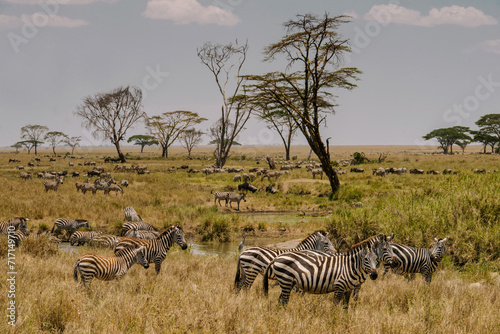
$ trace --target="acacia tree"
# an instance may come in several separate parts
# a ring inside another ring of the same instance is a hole
[[[327,115],[335,113],[336,104],[332,89],[339,88],[350,90],[357,86],[352,82],[358,79],[359,69],[352,67],[343,67],[343,55],[351,51],[347,39],[343,38],[337,30],[341,24],[350,22],[349,17],[343,15],[332,17],[326,12],[322,18],[311,14],[297,15],[295,19],[284,23],[286,34],[281,40],[265,48],[265,61],[272,61],[278,56],[284,56],[288,64],[283,72],[273,72],[262,75],[254,75],[246,77],[254,81],[253,88],[255,92],[269,94],[277,105],[290,116],[307,140],[309,145],[321,162],[323,171],[328,178],[333,194],[339,189],[340,184],[337,174],[332,166],[329,152],[321,136],[320,128],[325,125]]]
[[[84,120],[82,124],[86,129],[94,129],[92,133],[94,138],[109,139],[116,148],[119,158],[122,163],[126,162],[125,157],[120,148],[120,141],[124,140],[127,131],[138,121],[146,117],[142,104],[142,91],[138,87],[120,87],[107,93],[98,93],[93,96],[88,96],[84,98],[82,103],[77,107],[75,114]]]
[[[37,149],[39,145],[44,144],[41,140],[46,132],[48,131],[48,127],[40,125],[27,125],[21,128],[21,138],[24,139],[24,144],[27,149],[29,145],[28,155],[33,147],[35,150],[35,156],[37,153]]]
[[[180,137],[181,142],[182,146],[186,148],[188,152],[188,157],[192,156],[191,155],[191,152],[194,147],[201,143],[203,134],[205,134],[201,131],[197,130],[194,129],[194,127],[183,132]]]
[[[19,149],[23,147],[23,144],[20,142],[16,142],[16,143],[10,146],[11,147],[16,149],[16,152],[14,153],[19,153]]]
[[[128,138],[127,143],[134,142],[134,145],[137,145],[141,147],[141,153],[143,153],[143,150],[145,146],[158,145],[158,141],[152,136],[148,135],[135,135]]]
[[[476,124],[480,129],[483,133],[488,134],[494,136],[498,137],[497,138],[496,142],[500,142],[500,114],[486,114],[488,115],[483,115],[477,122],[476,120]]]
[[[453,145],[460,142],[461,146],[465,140],[471,142],[472,138],[466,134],[471,131],[468,127],[458,126],[448,128],[442,128],[434,130],[422,137],[427,140],[435,139],[440,144],[439,148],[443,149],[443,154],[453,154]]]
[[[473,140],[474,142],[478,142],[483,144],[483,153],[486,153],[486,150],[487,146],[490,146],[493,154],[495,146],[499,140],[498,139],[497,137],[492,135],[488,133],[485,130],[481,129],[477,131],[470,131],[473,136]]]
[[[241,75],[241,70],[245,61],[248,48],[248,42],[240,46],[236,40],[235,44],[230,43],[226,45],[206,43],[197,50],[199,59],[213,74],[217,85],[222,97],[221,115],[213,128],[218,131],[214,139],[217,146],[215,151],[216,167],[221,168],[225,165],[234,141],[244,127],[250,116],[252,108],[244,91],[243,94],[239,94],[244,79]],[[231,88],[228,85],[234,72],[236,78]]]
[[[57,131],[52,131],[45,134],[44,139],[45,141],[49,142],[49,143],[52,148],[52,149],[54,156],[56,155],[55,148],[60,144],[65,143],[68,138],[69,137],[65,134],[61,132]]]
[[[174,111],[172,112],[166,112],[158,116],[149,117],[146,124],[150,133],[158,142],[162,148],[162,157],[168,158],[168,149],[178,138],[181,134],[191,126],[200,123],[208,119],[199,116],[198,113],[187,111]]]
[[[70,137],[66,138],[65,143],[72,148],[72,156],[74,153],[74,151],[77,146],[79,146],[79,142],[81,141],[81,137],[80,136],[76,136],[74,137]]]

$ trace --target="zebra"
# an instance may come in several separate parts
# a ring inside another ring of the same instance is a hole
[[[88,232],[89,228],[89,224],[88,221],[80,219],[76,220],[65,218],[58,218],[55,222],[51,232],[55,236],[57,237],[61,232],[62,234],[62,230],[67,230],[68,232],[68,240],[66,241],[69,241],[70,236],[81,227],[85,227]]]
[[[142,222],[142,218],[140,217],[132,206],[129,206],[124,209],[125,219],[129,222]]]
[[[121,235],[124,236],[131,230],[140,230],[152,232],[158,232],[157,228],[147,223],[141,221],[139,222],[128,222],[124,224],[123,224],[122,228]]]
[[[88,183],[84,182],[81,188],[81,192],[84,194],[86,194],[87,191],[91,191],[93,195],[96,194],[97,190],[97,189],[94,183]]]
[[[78,246],[83,245],[86,243],[88,243],[94,238],[102,234],[102,232],[88,231],[75,231],[70,237],[70,243],[72,247],[76,242]]]
[[[29,179],[32,179],[32,173],[20,172],[20,178],[25,180],[25,181]]]
[[[18,247],[23,239],[27,237],[26,233],[25,235],[21,230],[15,230],[14,232],[8,235],[9,240],[13,240],[12,242],[14,243],[15,247]],[[9,242],[10,244],[10,241]]]
[[[229,192],[214,191],[214,203],[216,206],[218,200],[219,206],[221,206],[221,202],[220,204],[221,199],[226,201],[226,207],[227,205],[229,196]]]
[[[83,194],[83,188],[84,188],[86,184],[90,184],[90,179],[87,178],[84,182],[79,181],[75,182],[75,186],[78,193],[81,189]]]
[[[131,229],[124,235],[127,237],[142,239],[154,239],[158,237],[159,235],[160,234],[156,231],[151,231],[141,230]]]
[[[328,238],[328,232],[320,231],[315,231],[299,243],[297,247],[289,249],[279,249],[268,247],[259,247],[261,246],[248,247],[243,250],[239,256],[234,284],[234,288],[236,292],[242,289],[250,289],[258,274],[263,274],[266,268],[276,256],[288,252],[309,249],[314,249],[326,252],[332,254],[336,253],[335,249]]]
[[[111,190],[112,191],[116,191],[115,192],[118,196],[118,192],[122,192],[120,193],[123,194],[123,190],[119,185],[115,184],[111,184],[104,190],[104,194],[109,194]]]
[[[90,285],[92,279],[95,278],[103,280],[109,280],[118,279],[125,275],[131,266],[137,262],[146,269],[150,266],[144,256],[145,247],[140,247],[138,248],[130,248],[124,249],[116,253],[115,256],[103,256],[95,254],[86,254],[79,258],[76,263],[74,269],[74,278],[78,283],[78,273],[84,287]]]
[[[124,237],[120,239],[115,248],[115,253],[127,247],[133,247],[133,248],[145,246],[144,253],[147,263],[155,263],[156,274],[159,274],[162,262],[163,262],[169,250],[174,243],[176,243],[184,250],[188,247],[184,237],[184,232],[179,225],[174,225],[162,233],[155,239],[148,240]]]
[[[93,246],[108,248],[113,249],[116,247],[116,243],[119,241],[120,237],[113,235],[100,235],[91,239],[89,243],[92,247]]]
[[[61,177],[59,177],[55,180],[57,181],[45,181],[44,183],[45,191],[48,192],[48,190],[52,190],[57,192],[59,185],[59,184],[63,184],[63,181]]]
[[[239,211],[240,210],[239,208],[241,200],[244,200],[242,201],[246,202],[246,196],[244,193],[238,194],[234,192],[229,192],[228,195],[226,202],[229,201],[229,204],[232,209],[231,203],[233,202],[237,202],[238,204],[237,210]],[[219,203],[220,205],[220,202]]]
[[[122,180],[121,179],[120,185],[123,187],[128,187],[129,185],[129,181],[126,179]]]
[[[27,224],[28,218],[20,217],[15,217],[13,218],[12,218],[6,222],[0,222],[0,235],[8,235],[9,229],[10,226],[14,226],[14,229],[22,231],[25,235],[29,235],[29,232]]]
[[[434,243],[431,244],[429,248],[416,248],[400,244],[394,243],[391,244],[395,257],[395,259],[392,265],[384,263],[385,270],[384,277],[390,269],[396,274],[405,275],[409,281],[414,279],[416,273],[420,273],[425,281],[429,284],[431,283],[433,273],[435,272],[445,253],[445,243],[448,238],[446,238],[439,240],[434,237]]]
[[[311,172],[314,180],[316,175],[319,175],[322,180],[323,176],[323,170],[321,169],[312,169],[310,170]]]
[[[96,179],[96,180],[94,183],[96,190],[101,190],[105,193],[106,193],[106,189],[112,184],[116,184],[116,181],[112,178],[110,178],[104,181],[100,179]]]
[[[279,299],[279,304],[286,305],[289,299],[291,290],[295,286],[305,292],[316,294],[334,293],[334,300],[337,304],[343,301],[344,307],[348,307],[351,291],[366,281],[368,274],[373,281],[378,277],[377,268],[377,253],[364,242],[346,252],[331,256],[325,254],[299,251],[290,252],[279,255],[268,265],[264,274],[263,286],[264,294],[268,296],[268,280],[271,275],[275,277],[282,290]]]

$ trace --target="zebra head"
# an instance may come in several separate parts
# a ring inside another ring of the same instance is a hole
[[[323,232],[325,233],[320,232],[319,234],[320,236],[317,243],[319,247],[315,247],[315,249],[318,249],[330,255],[336,254],[338,252],[337,251],[333,245],[328,237],[329,233],[327,232]]]
[[[175,228],[174,235],[174,242],[177,243],[184,251],[187,247],[187,244],[185,240],[185,237],[184,232],[180,226],[178,224],[173,227]]]
[[[29,232],[26,220],[27,219],[21,218],[21,221],[19,225],[19,230],[26,235],[29,235]]]
[[[392,264],[395,258],[395,256],[391,245],[391,241],[392,241],[394,237],[394,233],[390,236],[384,236],[376,248],[378,260],[380,260],[390,265]]]
[[[446,242],[448,238],[447,237],[439,241],[437,238],[433,238],[435,242],[430,246],[430,257],[432,261],[439,262],[441,261],[444,255],[446,246],[445,248],[444,242]]]
[[[363,249],[360,254],[362,258],[363,263],[362,264],[362,270],[369,275],[372,280],[374,280],[378,277],[377,268],[377,261],[378,257],[375,251],[371,248],[367,246],[364,246]]]
[[[141,246],[141,247],[137,249],[136,258],[137,258],[137,262],[146,269],[149,268],[149,263],[145,257],[144,253],[145,247],[146,246]]]
[[[77,220],[78,224],[78,228],[83,227],[88,231],[90,230],[89,224],[88,221],[84,220]]]

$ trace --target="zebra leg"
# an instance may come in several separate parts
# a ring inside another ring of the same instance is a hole
[[[362,285],[357,285],[354,289],[352,293],[353,299],[356,303],[359,297],[359,293],[361,286]],[[350,296],[350,291],[349,294]],[[348,300],[349,302],[349,297]]]
[[[157,258],[155,260],[155,267],[156,273],[158,276],[159,272],[160,274],[161,266],[163,259]]]
[[[342,300],[344,309],[348,309],[350,297],[351,295],[351,291],[348,291],[344,292]],[[355,294],[356,301],[357,299],[357,293],[355,292],[353,292],[353,297]],[[358,288],[357,286],[356,288]],[[359,292],[359,289],[358,290]]]
[[[292,288],[287,286],[285,287],[282,286],[282,290],[278,300],[279,305],[284,306],[286,306],[289,300],[291,289]]]

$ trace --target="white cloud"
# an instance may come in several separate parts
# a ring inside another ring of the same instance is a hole
[[[481,43],[473,47],[467,49],[463,52],[470,53],[475,52],[477,51],[489,53],[500,54],[500,39],[496,39],[498,40],[488,40]]]
[[[28,5],[32,5],[46,3],[54,5],[56,4],[61,5],[81,5],[93,3],[98,2],[114,2],[118,0],[3,0],[3,1],[16,4]]]
[[[71,19],[66,17],[55,15],[48,15],[42,12],[31,14],[24,14],[19,17],[13,16],[0,15],[0,30],[15,29],[27,24],[31,24],[37,27],[61,27],[70,28],[83,26],[88,24],[88,22],[83,20],[77,19]]]
[[[152,19],[162,19],[171,20],[178,24],[188,24],[194,22],[200,24],[215,24],[229,26],[237,24],[240,20],[239,18],[230,11],[211,5],[205,7],[196,0],[150,0],[144,13],[143,16]]]
[[[470,27],[475,27],[483,25],[495,25],[499,22],[494,18],[473,7],[463,7],[455,5],[448,7],[443,7],[440,9],[434,8],[430,10],[427,16],[422,16],[419,11],[406,8],[398,5],[391,4],[389,5],[376,5],[372,7],[368,13],[364,16],[366,20],[388,23],[394,23],[412,25],[426,27],[430,27],[438,25],[449,24]]]

